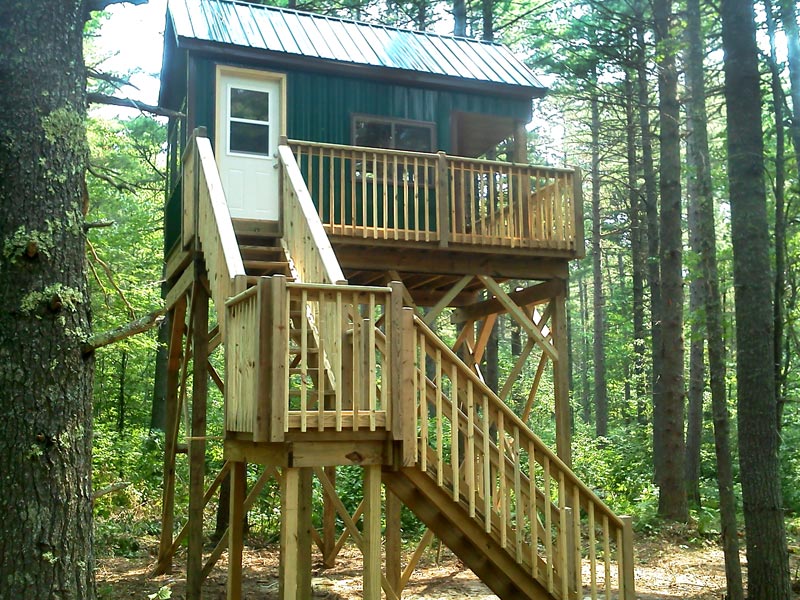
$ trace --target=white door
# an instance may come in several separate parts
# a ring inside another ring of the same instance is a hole
[[[217,73],[217,115],[216,156],[230,213],[233,218],[254,219],[277,221],[279,217],[279,177],[277,153],[281,126],[281,85],[280,80],[220,68]]]

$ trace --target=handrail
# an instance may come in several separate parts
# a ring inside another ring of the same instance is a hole
[[[634,598],[631,527],[629,517],[619,517],[595,495],[459,357],[415,315],[415,357],[419,352],[415,393],[421,399],[418,411],[419,466],[469,512],[497,542],[553,594],[564,599],[588,584],[596,598],[599,580],[608,595],[615,578],[620,598]],[[590,581],[583,581],[581,555],[584,550],[589,561]],[[425,366],[434,368],[435,374],[428,378]]]
[[[205,137],[203,129],[197,129],[189,140],[183,162],[183,245],[187,248],[196,241],[198,247],[202,248],[212,298],[220,313],[220,328],[224,329],[223,306],[232,293],[234,277],[246,275],[220,177],[209,139]]]
[[[345,277],[326,234],[294,156],[290,147],[286,145],[279,145],[278,152],[283,172],[282,182],[283,190],[282,204],[283,225],[286,230],[284,238],[292,258],[300,273],[301,279],[306,282],[334,284],[346,283]]]

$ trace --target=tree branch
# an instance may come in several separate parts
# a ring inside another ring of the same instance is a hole
[[[109,6],[116,4],[120,4],[127,3],[135,5],[147,4],[148,0],[90,0],[87,3],[87,11],[100,11],[104,10]]]
[[[82,349],[84,354],[88,354],[101,347],[126,339],[135,335],[146,331],[153,327],[159,325],[163,320],[167,309],[161,308],[142,317],[110,331],[99,333],[92,336],[84,343]]]
[[[128,98],[119,98],[96,92],[87,93],[87,101],[90,103],[111,105],[132,108],[159,116],[174,118],[185,118],[185,114],[183,113],[152,105],[147,104]]]

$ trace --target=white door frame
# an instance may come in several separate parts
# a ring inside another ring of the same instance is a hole
[[[222,168],[221,161],[223,156],[228,150],[228,143],[227,136],[222,134],[227,130],[227,126],[224,122],[224,111],[220,109],[220,102],[224,99],[219,97],[220,82],[223,77],[235,77],[259,81],[264,81],[277,84],[279,89],[278,141],[286,134],[286,74],[222,64],[217,64],[215,72],[214,96],[215,126],[215,152],[218,168]],[[279,206],[277,222],[281,220],[282,208],[282,201],[279,182],[278,186]],[[277,146],[273,151],[277,158]]]

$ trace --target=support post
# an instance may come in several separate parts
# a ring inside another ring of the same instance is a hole
[[[279,574],[280,598],[284,600],[311,600],[311,483],[312,468],[304,468],[288,467],[283,470],[281,493],[281,548]]]
[[[331,568],[335,567],[336,555],[335,557],[336,535],[336,530],[335,526],[336,518],[336,511],[335,506],[332,500],[327,494],[323,494],[322,536],[323,544],[323,564],[325,568]],[[324,472],[335,489],[337,468],[334,466],[324,467]]]
[[[623,600],[635,600],[635,582],[634,561],[633,538],[632,517],[628,516],[621,516],[620,519],[623,523],[622,536],[622,548],[617,550],[621,552],[621,559],[619,579],[621,589],[619,597]]]
[[[401,595],[401,513],[402,503],[398,497],[387,489],[386,493],[385,516],[386,573],[387,581],[399,599]]]
[[[230,473],[230,515],[228,529],[228,564],[227,587],[227,600],[242,600],[242,571],[243,533],[245,512],[246,482],[246,462],[232,462]]]
[[[298,595],[297,582],[298,584],[297,571],[298,566],[296,561],[298,545],[297,531],[299,524],[299,468],[285,468],[282,473],[281,488],[281,516],[279,580],[280,592],[279,597],[283,600],[295,600]]]
[[[364,502],[365,506],[364,517],[363,546],[363,596],[365,600],[380,600],[381,596],[381,490],[381,465],[369,465],[364,467]]]
[[[558,457],[567,465],[571,467],[571,437],[572,417],[570,401],[567,322],[566,307],[566,284],[564,281],[560,292],[550,301],[553,303],[552,320],[553,329],[552,338],[557,351],[557,359],[553,361],[556,426],[556,448]]]
[[[297,536],[298,540],[297,557],[297,574],[298,600],[311,600],[312,594],[312,535],[311,531],[313,526],[312,519],[312,497],[313,489],[312,485],[313,471],[311,467],[299,468],[298,513],[298,523]]]
[[[178,401],[179,376],[184,323],[186,314],[186,299],[184,295],[170,312],[171,330],[168,349],[166,405],[165,445],[161,534],[158,561],[153,574],[158,575],[171,572],[174,519],[175,480],[175,472],[177,437],[180,421],[180,409]]]
[[[443,151],[438,151],[436,186],[437,212],[437,228],[439,236],[439,245],[442,249],[448,247],[451,227],[450,220],[449,195],[449,171],[447,163],[447,156]]]
[[[191,438],[189,442],[189,500],[188,523],[187,593],[187,600],[199,600],[201,596],[202,575],[203,523],[206,440],[206,420],[208,377],[207,367],[209,298],[204,285],[205,271],[202,255],[195,257],[195,283],[193,291],[193,378],[191,424]]]

